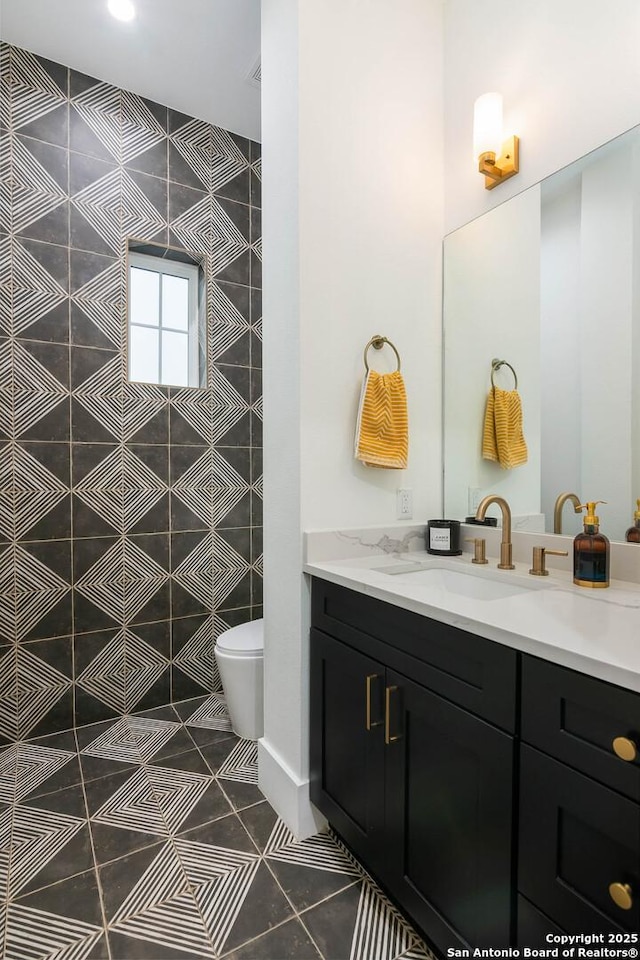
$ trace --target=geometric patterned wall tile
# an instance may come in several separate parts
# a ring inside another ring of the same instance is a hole
[[[50,113],[60,110],[67,102],[66,71],[20,48],[3,45],[3,57],[4,61],[2,98],[6,112],[3,116],[3,121],[14,130],[20,129],[35,137],[39,132],[35,125]],[[29,131],[23,129],[32,125]]]
[[[221,523],[227,515],[249,490],[249,485],[215,449],[209,448],[172,486],[171,490],[204,524],[210,527]]]
[[[62,712],[57,724],[52,714],[64,695],[72,689],[72,679],[31,651],[40,645],[30,644],[28,648],[25,644],[17,647],[18,718],[19,738],[24,739],[32,735],[36,727],[46,718],[53,728],[68,729],[72,724],[71,704]]]
[[[232,302],[229,295],[233,295],[235,289],[229,285],[222,285],[214,282],[210,282],[208,293],[209,357],[211,361],[217,360],[250,329],[248,317],[248,305],[244,296],[242,305],[244,313]]]
[[[117,713],[130,713],[166,668],[168,661],[130,630],[124,629],[117,633],[75,680],[79,686],[110,707]]]
[[[32,554],[27,552],[17,544],[11,544],[0,552],[0,635],[9,641],[20,640],[28,634],[31,629],[49,613],[70,590],[70,585]]]
[[[103,271],[94,276],[71,294],[71,303],[76,306],[84,317],[105,337],[110,344],[120,349],[124,347],[126,328],[124,317],[125,304],[123,295],[125,279],[124,272],[124,261],[107,261]]]
[[[120,356],[115,356],[72,391],[75,400],[113,436],[122,442],[130,439],[166,405],[166,395],[160,388],[150,384],[128,382],[125,380],[122,360]]]
[[[206,618],[178,652],[174,652],[173,664],[194,681],[207,692],[216,691],[221,689],[219,674],[214,654],[215,641],[222,631],[228,628],[226,623],[215,615]]]
[[[92,603],[119,623],[130,621],[149,601],[168,580],[168,573],[146,553],[130,540],[121,538],[117,540],[97,562],[92,565],[80,579],[76,581],[75,588]]]
[[[27,531],[45,516],[68,495],[70,489],[24,448],[13,443],[9,443],[0,449],[0,488],[3,492],[0,502],[0,533],[8,539],[23,539]]]
[[[256,377],[249,383],[249,363],[260,366],[261,310],[258,290],[249,291],[251,256],[257,283],[261,253],[260,219],[248,207],[259,200],[260,145],[5,44],[0,44],[0,225],[0,289],[0,339],[0,382],[0,469],[0,536],[12,541],[0,549],[0,640],[27,645],[19,672],[15,647],[0,657],[0,730],[46,732],[46,722],[61,723],[69,713],[71,607],[69,441],[73,439],[74,614],[77,718],[89,721],[167,701],[171,671],[174,695],[191,696],[220,687],[212,645],[227,621],[249,616],[249,577],[260,578],[262,545],[250,541],[243,524],[256,523],[262,487],[260,463],[250,477],[245,453],[212,449],[212,445],[247,447],[260,437],[261,387]],[[126,366],[126,308],[125,235],[176,244],[201,255],[206,278],[198,293],[207,314],[207,331],[199,352],[208,387],[195,390],[128,382]],[[169,595],[173,593],[173,661],[169,663]],[[31,688],[37,662],[45,680],[43,690]],[[211,616],[221,602],[232,608],[224,621]],[[218,525],[234,525],[220,538]],[[170,541],[173,573],[168,575]],[[18,687],[23,717],[19,726]]]
[[[77,123],[72,123],[72,135],[71,147],[79,152],[85,152],[87,144],[95,140],[103,147],[102,151],[91,150],[92,155],[105,155],[119,161],[121,152],[121,91],[109,84],[81,77],[73,71],[71,75],[71,85],[72,121],[78,118],[86,125],[87,131],[82,130]],[[93,139],[87,136],[88,130],[93,134]],[[83,89],[77,90],[83,79]]]
[[[125,533],[138,523],[168,490],[168,486],[133,453],[128,445],[121,444],[113,450],[88,474],[74,487],[74,492],[82,501],[121,533]]]
[[[68,279],[57,271],[57,277],[44,266],[43,258],[39,259],[33,254],[49,255],[48,259],[62,255],[66,263],[66,252],[61,248],[35,244],[30,249],[27,243],[7,238],[3,243],[10,249],[11,256],[6,278],[0,274],[0,281],[4,287],[5,282],[9,281],[11,285],[11,310],[7,318],[3,317],[4,310],[0,312],[0,321],[2,332],[9,336],[28,336],[31,328],[62,304],[66,303],[68,295],[66,288]],[[51,267],[55,270],[55,266],[52,262]]]
[[[133,93],[126,91],[122,91],[121,102],[121,119],[120,162],[130,164],[133,160],[167,139],[166,127],[149,107],[143,98]]]
[[[184,117],[186,122],[172,130],[169,138],[170,148],[170,176],[172,181],[202,189],[210,189],[211,175],[211,158],[212,154],[211,131],[210,125],[202,121]]]
[[[10,137],[11,161],[10,165],[12,182],[11,229],[13,233],[23,232],[66,203],[68,196],[67,189],[57,181],[63,179],[58,170],[57,178],[47,170],[45,163],[54,167],[58,160],[63,160],[67,155],[63,149],[51,146],[48,150],[60,153],[50,157],[43,158],[44,164],[35,154],[39,141],[24,141],[19,137]],[[58,231],[57,236],[39,238],[68,242]],[[62,229],[62,222],[57,229]]]
[[[15,438],[32,428],[68,397],[68,388],[43,366],[36,357],[17,341],[8,340],[0,344],[0,429],[10,436]]]
[[[173,572],[171,577],[208,609],[213,609],[221,604],[244,577],[249,568],[248,562],[238,553],[220,535],[213,533],[203,538]]]
[[[23,646],[18,646],[15,650],[7,653],[0,659],[0,732],[9,739],[15,740],[27,738],[33,730],[50,712],[72,686],[72,679],[33,654]]]

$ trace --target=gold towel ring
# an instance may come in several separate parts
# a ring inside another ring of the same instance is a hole
[[[399,353],[396,347],[388,338],[378,335],[374,335],[367,344],[364,351],[364,363],[367,373],[370,370],[367,359],[368,350],[373,346],[375,350],[380,350],[385,343],[389,345],[396,355],[397,361],[397,371],[400,371],[401,367],[401,362]]]
[[[491,381],[492,387],[495,386],[494,377],[495,372],[503,365],[508,367],[511,371],[513,375],[515,383],[514,389],[518,389],[518,381],[516,373],[512,365],[506,361],[495,358],[491,362]]]

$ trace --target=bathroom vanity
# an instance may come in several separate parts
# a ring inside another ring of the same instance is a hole
[[[628,584],[604,603],[579,593],[560,575],[542,586],[527,583],[525,571],[472,571],[469,559],[437,562],[412,554],[413,561],[391,557],[308,563],[305,570],[313,575],[311,649],[311,796],[336,831],[443,956],[448,948],[524,946],[548,947],[547,934],[597,933],[618,938],[640,931],[640,643],[636,626],[640,615],[640,589]],[[607,624],[612,648],[597,663],[586,624]]]

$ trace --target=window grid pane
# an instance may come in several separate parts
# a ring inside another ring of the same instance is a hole
[[[132,322],[141,325],[158,327],[160,320],[160,279],[158,274],[150,270],[132,267],[130,273],[130,288],[129,292],[130,304],[130,316]]]
[[[157,268],[151,256],[132,253],[130,266],[129,317],[129,376],[131,380],[179,386],[206,386],[206,366],[201,370],[199,339],[207,334],[200,328],[206,321],[206,314],[200,316],[198,310],[198,292],[203,282],[197,267],[184,275],[185,265],[176,261],[174,274],[171,262],[157,257]]]

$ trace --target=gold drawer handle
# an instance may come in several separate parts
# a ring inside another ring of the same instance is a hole
[[[374,721],[371,720],[371,686],[373,681],[379,679],[378,675],[374,674],[366,676],[366,730],[368,731],[382,723],[382,720]]]
[[[612,746],[615,753],[619,758],[627,762],[632,762],[637,758],[638,750],[636,743],[628,737],[617,737],[612,741]]]
[[[391,695],[399,690],[397,686],[392,686],[390,687],[386,687],[385,694],[385,744],[388,745],[400,739],[400,735],[391,735],[390,729],[391,723],[390,719],[391,705]]]
[[[616,882],[609,885],[609,893],[613,901],[620,909],[627,910],[631,909],[633,905],[632,889],[630,885]]]

